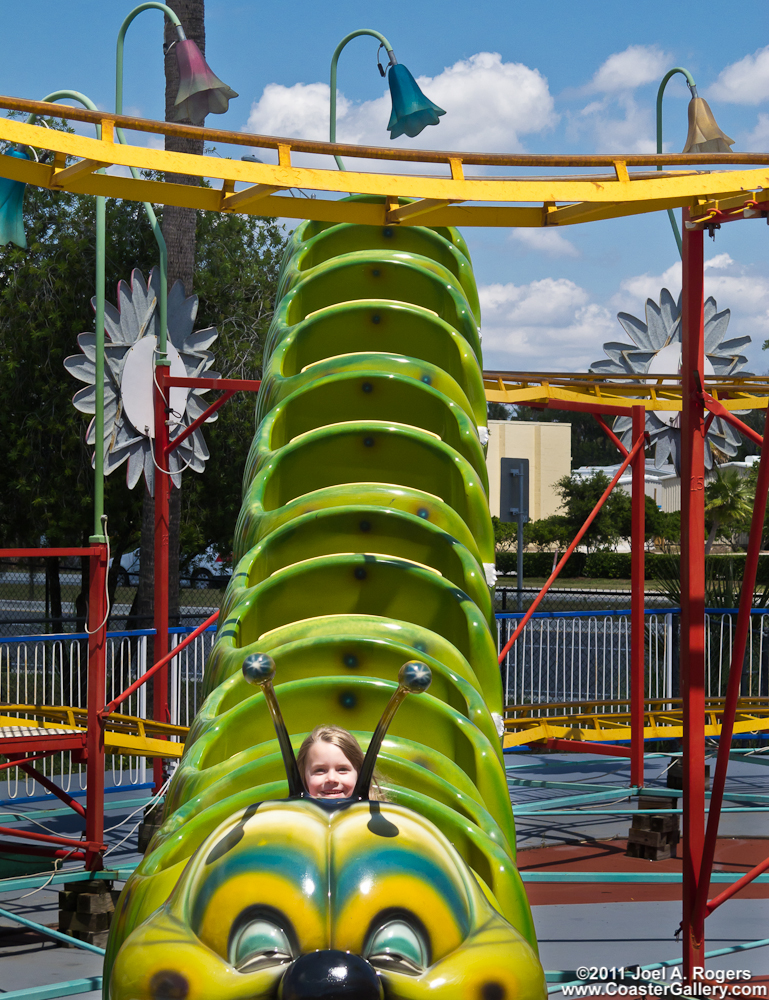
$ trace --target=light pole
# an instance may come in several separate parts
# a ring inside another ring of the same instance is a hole
[[[133,9],[124,20],[118,34],[116,52],[116,85],[115,108],[116,114],[123,113],[123,75],[125,35],[131,23],[143,11],[153,9],[160,10],[175,26],[178,38],[174,45],[180,72],[180,84],[175,105],[177,109],[175,116],[176,120],[188,117],[196,124],[203,124],[207,113],[225,113],[230,99],[238,95],[212,73],[195,42],[187,38],[179,17],[169,6],[155,0],[150,0]],[[167,352],[167,247],[152,204],[144,202],[144,208],[159,248],[160,264],[159,331],[157,365],[168,365]],[[126,142],[122,128],[117,128],[116,133],[121,144]],[[139,171],[131,166],[131,175],[139,179]]]
[[[95,441],[94,458],[94,531],[88,540],[92,543],[107,543],[107,537],[103,520],[104,512],[104,328],[106,229],[106,200],[104,196],[96,196],[95,273],[95,297],[96,301],[95,332],[95,403],[94,426]],[[98,111],[97,106],[86,96],[73,90],[59,90],[46,96],[43,101],[52,103],[61,100],[75,100],[89,110]],[[27,124],[32,124],[38,116],[32,113],[27,119]],[[96,125],[97,138],[101,139],[101,125]],[[102,167],[99,172],[105,173]]]
[[[428,125],[438,125],[440,116],[446,113],[423,94],[409,70],[396,59],[392,46],[384,35],[372,29],[358,29],[345,36],[336,47],[332,56],[330,72],[330,108],[329,141],[336,143],[336,114],[337,66],[340,53],[353,38],[366,34],[377,39],[388,54],[388,68],[383,68],[377,58],[377,66],[382,77],[387,75],[393,104],[391,116],[387,127],[393,139],[404,133],[414,138]],[[340,171],[346,169],[341,157],[334,155]]]
[[[168,392],[166,378],[171,368],[167,355],[167,327],[168,261],[166,244],[152,206],[144,202],[145,211],[150,222],[160,253],[159,331],[153,371],[153,387],[155,442],[154,538],[155,624],[154,655],[157,663],[168,651],[169,509],[170,482],[167,455],[168,435]],[[194,124],[203,124],[207,113],[225,113],[230,99],[239,96],[211,71],[194,40],[187,39],[179,17],[168,5],[151,0],[135,7],[124,20],[118,33],[116,56],[116,113],[121,115],[123,104],[123,60],[125,35],[132,21],[145,10],[160,10],[176,28],[177,39],[172,45],[178,63],[180,83],[175,102],[174,120],[190,119]],[[157,674],[153,682],[154,715],[160,721],[166,721],[168,694],[168,673],[164,670]],[[161,758],[156,758],[154,767],[155,791],[161,788],[164,778]],[[121,128],[116,128],[120,142],[126,142]],[[131,167],[132,177],[139,178],[139,171]]]
[[[682,67],[674,67],[663,78],[659,87],[656,102],[656,129],[657,153],[662,154],[662,104],[664,92],[668,82],[676,74],[681,73],[686,79],[691,95],[688,111],[689,126],[686,143],[682,153],[729,152],[734,142],[718,126],[707,102],[698,96],[696,84],[690,72]],[[682,238],[672,209],[667,209],[679,253],[682,254]],[[662,171],[662,166],[657,164],[657,170]]]

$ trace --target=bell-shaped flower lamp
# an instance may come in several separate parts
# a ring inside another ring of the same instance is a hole
[[[688,107],[688,133],[683,153],[730,152],[735,140],[731,139],[720,129],[707,102],[696,94],[696,88],[692,88],[693,94]]]
[[[439,117],[447,113],[428,99],[421,90],[409,70],[402,64],[391,61],[388,78],[392,101],[392,113],[387,127],[392,139],[404,134],[415,138],[427,125],[438,125]]]
[[[23,215],[22,211],[24,192],[26,187],[26,183],[6,178],[0,178],[0,247],[12,243],[22,248],[26,248],[27,244],[23,223]],[[29,156],[25,151],[14,148],[4,155],[29,160]]]
[[[180,83],[172,119],[176,122],[187,118],[196,125],[203,125],[205,118],[209,113],[222,114],[228,110],[229,101],[239,95],[218,78],[210,68],[196,43],[190,39],[184,38],[174,44],[180,77]]]

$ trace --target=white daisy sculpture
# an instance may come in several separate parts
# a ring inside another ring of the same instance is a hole
[[[155,464],[153,400],[153,384],[159,328],[160,272],[153,267],[147,284],[138,268],[132,272],[130,285],[121,280],[118,287],[118,308],[105,302],[104,431],[104,470],[106,476],[127,461],[126,479],[129,488],[134,488],[143,474],[150,494],[154,495]],[[178,280],[169,291],[167,302],[167,351],[171,376],[219,378],[219,373],[209,371],[215,358],[207,349],[219,335],[215,327],[193,332],[199,297],[185,295],[183,283]],[[64,364],[69,373],[88,385],[73,396],[74,406],[83,413],[95,415],[96,333],[86,332],[77,337],[82,354],[66,358]],[[169,433],[171,441],[205,411],[206,405],[200,397],[206,390],[171,387],[170,392],[170,420]],[[168,466],[174,486],[180,486],[182,473],[186,468],[202,473],[209,453],[199,427],[169,455]],[[87,430],[86,443],[95,446],[95,420]],[[206,422],[217,419],[214,413]]]
[[[681,298],[674,300],[668,289],[662,288],[659,305],[652,298],[646,301],[646,323],[627,313],[618,313],[618,320],[633,343],[610,342],[602,345],[608,359],[594,362],[589,371],[599,374],[675,375],[681,372]],[[739,351],[752,341],[748,335],[724,341],[730,317],[730,310],[718,311],[716,300],[710,296],[704,304],[704,375],[731,376],[743,370],[748,359]],[[646,411],[646,427],[654,450],[655,468],[671,463],[680,475],[680,413],[675,411]],[[712,470],[715,448],[720,462],[735,455],[740,441],[739,434],[718,417],[711,422],[705,443],[705,469]],[[630,447],[632,436],[632,419],[621,415],[614,422],[613,429],[626,446]]]

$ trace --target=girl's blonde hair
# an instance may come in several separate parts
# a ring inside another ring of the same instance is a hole
[[[365,755],[356,738],[346,729],[333,725],[320,725],[315,727],[302,743],[297,755],[297,763],[301,778],[304,783],[308,756],[311,747],[318,742],[324,742],[332,744],[339,748],[359,775],[361,771]],[[369,796],[370,800],[384,801],[385,797],[380,788],[381,776],[375,768],[372,779]]]

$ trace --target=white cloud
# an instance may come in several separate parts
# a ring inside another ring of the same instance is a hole
[[[395,141],[395,145],[491,152],[514,152],[522,149],[522,136],[546,131],[557,122],[547,81],[538,71],[518,63],[503,63],[499,53],[482,52],[456,63],[434,77],[418,77],[417,82],[429,99],[446,111],[438,127],[425,128],[416,141],[403,137]],[[329,89],[328,84],[312,83],[287,87],[277,84],[267,85],[259,99],[252,104],[245,130],[257,133],[313,139],[328,139]],[[386,127],[390,114],[391,104],[388,89],[380,98],[356,104],[340,93],[337,99],[337,137],[340,142],[385,146],[390,142]]]
[[[769,149],[769,114],[760,112],[756,126],[746,137],[744,143],[744,149],[747,151],[754,151],[763,152]]]
[[[306,84],[298,83],[289,87],[278,84],[267,84],[259,101],[253,104],[245,130],[261,134],[288,137],[297,137],[319,141],[328,140],[329,104],[329,85],[321,83]],[[337,95],[337,118],[340,123],[349,112],[350,102],[341,94]]]
[[[724,68],[708,91],[708,96],[720,100],[740,104],[759,104],[769,98],[769,45]]]
[[[577,134],[589,128],[593,133],[596,150],[603,153],[621,152],[640,153],[656,152],[655,125],[653,111],[647,104],[639,105],[630,93],[618,94],[617,102],[623,117],[611,116],[609,101],[593,102],[582,109],[577,120],[572,119],[573,129]],[[685,138],[685,131],[681,141],[682,146]]]
[[[568,279],[546,278],[526,285],[498,284],[481,287],[479,291],[484,319],[484,363],[486,367],[515,370],[586,370],[613,329],[612,317],[603,306],[589,301],[588,292]]]
[[[603,344],[610,341],[627,341],[627,336],[616,320],[617,312],[624,311],[643,318],[647,298],[659,301],[661,288],[667,287],[676,298],[681,290],[681,264],[678,260],[661,273],[634,275],[622,281],[619,290],[605,302],[596,302],[586,289],[565,278],[547,278],[522,285],[510,283],[482,286],[479,291],[483,317],[484,367],[523,371],[587,371],[591,363],[604,357]],[[749,370],[759,373],[766,371],[769,358],[762,350],[763,343],[769,336],[769,280],[763,273],[740,264],[727,253],[713,255],[705,264],[705,295],[715,297],[720,309],[729,308],[732,314],[726,338],[750,335],[752,342],[745,351]]]
[[[662,78],[672,58],[655,46],[631,45],[622,52],[611,54],[599,68],[586,89],[593,92],[611,93],[629,90]]]
[[[536,252],[540,252],[552,257],[579,257],[579,252],[573,244],[553,228],[518,228],[511,230],[510,238],[527,248]]]

